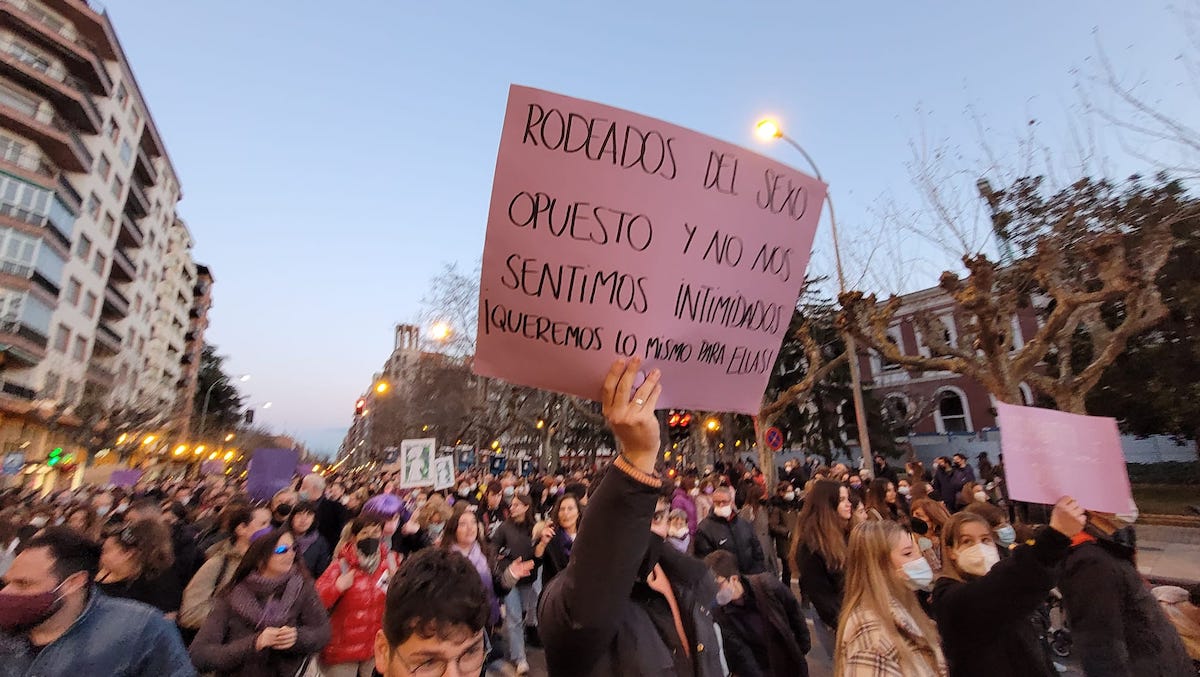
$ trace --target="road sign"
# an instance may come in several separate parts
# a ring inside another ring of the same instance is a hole
[[[780,451],[783,447],[784,443],[784,437],[782,431],[777,427],[772,427],[768,428],[765,434],[765,441],[767,446],[771,451],[776,452]]]

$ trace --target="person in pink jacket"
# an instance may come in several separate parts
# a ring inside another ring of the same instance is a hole
[[[370,677],[374,667],[374,640],[381,627],[389,581],[399,567],[399,558],[382,544],[383,520],[374,516],[361,516],[351,522],[350,539],[336,555],[334,560],[317,582],[316,587],[319,597],[330,614],[332,638],[321,654],[321,667],[326,677]]]

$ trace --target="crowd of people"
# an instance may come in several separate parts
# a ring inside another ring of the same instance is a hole
[[[127,489],[92,487],[47,492],[13,488],[0,496],[0,675],[325,675],[329,677],[529,673],[528,648],[543,646],[550,675],[805,675],[814,643],[831,657],[836,676],[1056,675],[1045,640],[1032,620],[1056,589],[1069,620],[1074,651],[1087,675],[1194,675],[1200,654],[1200,615],[1187,591],[1153,594],[1133,566],[1132,516],[1085,511],[1069,496],[1043,511],[1018,509],[1005,499],[1002,465],[979,464],[979,477],[965,457],[938,459],[932,473],[913,461],[900,473],[881,457],[860,470],[811,457],[787,461],[773,487],[753,464],[720,464],[665,477],[660,471],[660,427],[653,411],[662,386],[655,371],[634,389],[639,363],[615,363],[604,384],[604,412],[622,453],[600,470],[531,477],[463,472],[449,491],[400,490],[397,476],[305,477],[259,501],[226,477],[162,478]]]

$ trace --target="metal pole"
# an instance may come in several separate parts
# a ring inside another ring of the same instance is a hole
[[[202,409],[201,419],[198,428],[197,439],[202,441],[204,432],[211,394],[216,385],[226,380],[225,378],[219,378],[212,383],[207,390]]]
[[[842,334],[847,349],[852,385],[852,395],[859,441],[863,462],[863,468],[872,469],[872,454],[867,426],[860,368],[855,337],[847,330]],[[826,197],[829,207],[829,213],[835,257],[835,261],[840,293],[844,293],[846,289],[833,201],[831,195],[827,192]],[[811,167],[818,180],[824,180],[814,160],[801,145],[789,136],[780,133],[780,138],[784,139],[802,155]]]

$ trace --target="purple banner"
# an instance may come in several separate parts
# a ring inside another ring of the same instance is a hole
[[[249,464],[246,483],[246,491],[252,499],[265,501],[270,499],[274,494],[288,486],[293,478],[299,461],[299,451],[294,449],[257,449],[253,453]]]
[[[142,476],[143,470],[132,469],[130,470],[115,470],[110,477],[109,484],[122,487],[133,487]]]
[[[210,461],[206,461],[201,464],[201,473],[205,475],[221,475],[225,473],[225,463],[221,460],[212,460]]]

